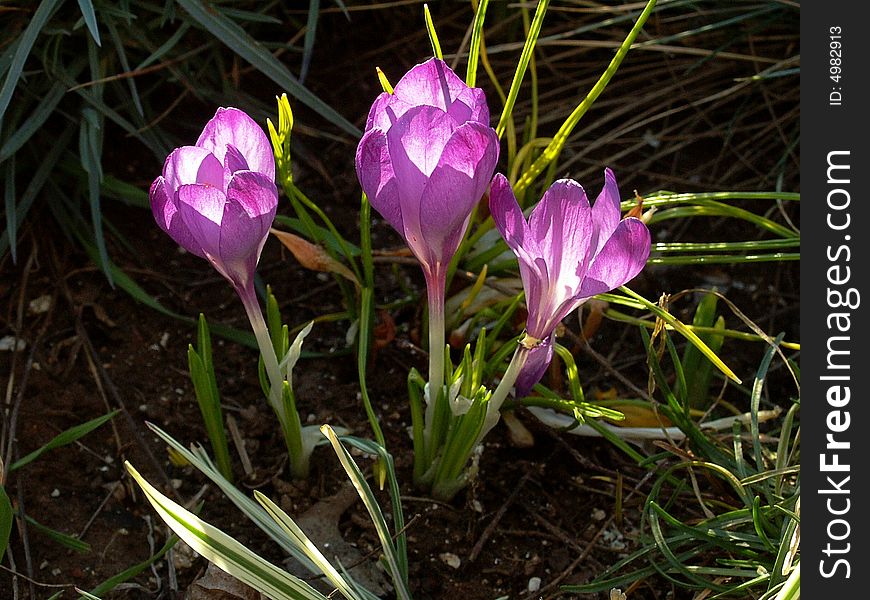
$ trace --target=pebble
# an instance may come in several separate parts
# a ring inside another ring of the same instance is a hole
[[[542,581],[540,577],[530,577],[527,587],[528,592],[532,593],[536,592],[540,590]]]
[[[60,496],[61,494],[59,489],[55,488],[50,494],[50,495],[52,498],[56,498]]]
[[[461,559],[456,555],[452,553],[440,553],[439,556],[440,560],[449,566],[454,569],[458,569],[461,564]]]

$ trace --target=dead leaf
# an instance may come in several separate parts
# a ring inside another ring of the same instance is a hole
[[[263,596],[257,591],[210,563],[204,575],[192,583],[185,595],[185,600],[263,600]]]
[[[302,266],[310,270],[334,273],[339,275],[359,286],[358,282],[354,274],[344,265],[334,259],[320,246],[312,243],[296,235],[272,228],[270,230],[293,255]]]

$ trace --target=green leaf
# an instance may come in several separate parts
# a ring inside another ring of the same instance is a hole
[[[508,126],[508,122],[512,117],[512,112],[526,71],[534,50],[550,0],[539,0],[536,11],[519,60],[517,66],[505,104],[498,123],[495,129],[499,138],[501,138]]]
[[[4,203],[6,215],[6,234],[8,238],[11,250],[11,254],[13,263],[17,263],[17,234],[18,226],[16,204],[15,169],[15,158],[13,156],[6,166],[4,193]]]
[[[9,499],[3,486],[0,484],[0,560],[2,560],[9,542],[13,520],[13,510]]]
[[[280,61],[276,58],[261,44],[249,35],[239,26],[217,10],[213,4],[208,6],[197,0],[177,0],[179,4],[203,27],[237,54],[282,88],[332,123],[357,138],[361,136],[361,132],[349,121],[303,86],[299,82]]]
[[[8,71],[6,79],[0,90],[0,120],[2,120],[23,70],[24,65],[36,39],[52,15],[61,0],[42,0],[30,19],[29,23],[20,37]]]
[[[403,560],[398,553],[380,507],[373,493],[364,476],[348,452],[340,442],[333,429],[328,425],[323,425],[320,430],[329,440],[343,468],[363,501],[377,532],[396,591],[399,600],[410,600],[411,598],[407,585],[406,577],[407,569],[403,567]]]
[[[566,120],[554,136],[552,141],[513,186],[516,194],[526,189],[547,166],[558,157],[568,138],[581,118],[585,114],[605,88],[615,74],[654,8],[657,0],[649,0],[635,24],[617,51],[610,63],[594,86]],[[504,112],[501,119],[504,120]]]
[[[101,45],[99,31],[97,25],[97,21],[92,0],[78,0],[78,4],[80,8],[85,23],[93,39],[99,47]]]
[[[49,451],[69,444],[79,439],[104,424],[117,414],[120,411],[116,410],[105,415],[70,428],[59,434],[46,444],[11,464],[8,468],[8,472],[14,471],[32,462],[40,457],[45,453]]]
[[[618,288],[624,293],[641,302],[645,307],[686,338],[724,374],[738,384],[742,382],[726,364],[692,331],[684,324],[669,313],[631,290],[625,286]]]
[[[288,573],[262,558],[225,533],[196,516],[162,494],[147,482],[129,462],[125,462],[125,467],[143,491],[151,505],[176,534],[198,553],[229,574],[274,600],[328,600],[324,596],[300,579]]]
[[[254,490],[254,495],[256,499],[281,528],[294,540],[295,544],[305,552],[308,557],[335,587],[349,600],[360,600],[352,586],[345,580],[295,522],[278,506],[258,490]]]
[[[119,585],[133,578],[159,560],[181,539],[174,535],[171,535],[162,548],[152,556],[142,562],[127,569],[108,579],[90,591],[91,597],[97,597],[111,591]]]
[[[476,81],[477,70],[482,40],[482,31],[489,0],[480,0],[479,2],[472,29],[472,35],[469,47],[469,55],[467,67],[466,84],[470,87],[475,87]]]
[[[21,148],[42,126],[55,109],[66,92],[62,84],[55,82],[42,98],[33,111],[15,133],[9,136],[0,147],[0,162],[7,160]]]
[[[75,537],[58,531],[48,527],[38,522],[30,516],[26,516],[25,521],[37,531],[45,535],[56,542],[70,549],[83,553],[91,552],[91,546]]]
[[[23,194],[18,201],[15,211],[15,223],[22,223],[31,206],[48,179],[52,174],[61,154],[70,142],[74,131],[74,126],[70,124],[57,138],[48,151],[42,158],[36,172],[30,176],[30,180]],[[0,238],[0,256],[2,256],[10,245],[10,234],[5,229]]]
[[[307,75],[312,57],[316,34],[317,25],[319,16],[320,4],[319,0],[309,0],[309,5],[303,51],[302,64],[300,69],[299,84],[303,83]]]
[[[433,56],[438,59],[443,61],[443,55],[432,17],[427,4],[424,4],[424,17],[426,26],[433,52]]]

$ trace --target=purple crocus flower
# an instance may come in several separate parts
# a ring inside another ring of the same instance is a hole
[[[591,297],[623,285],[638,274],[648,259],[651,242],[650,234],[644,223],[636,218],[620,219],[620,196],[615,177],[611,169],[605,169],[605,185],[592,207],[582,186],[573,180],[565,179],[556,181],[547,191],[526,220],[506,178],[498,173],[492,181],[490,196],[490,209],[498,229],[512,251],[517,255],[528,307],[527,338],[523,343],[531,350],[515,383],[518,397],[526,395],[544,374],[553,354],[553,332],[560,321]]]
[[[489,124],[490,117],[483,90],[469,87],[441,60],[431,59],[414,67],[398,82],[392,94],[384,92],[374,102],[369,113],[364,135],[357,148],[356,169],[360,182],[371,204],[402,236],[423,267],[429,286],[436,288],[460,242],[473,209],[485,192],[494,171],[499,152],[499,139]]]
[[[153,213],[158,225],[186,250],[207,260],[240,291],[250,289],[258,260],[276,212],[278,197],[275,182],[275,166],[271,146],[263,130],[243,111],[233,108],[219,108],[214,116],[206,125],[195,145],[177,148],[166,159],[162,174],[152,183],[149,194]]]

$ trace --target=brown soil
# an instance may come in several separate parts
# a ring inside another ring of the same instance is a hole
[[[75,444],[53,451],[9,476],[7,490],[19,512],[90,545],[88,551],[72,551],[31,525],[13,530],[11,550],[18,573],[30,573],[32,580],[0,571],[0,598],[45,598],[64,589],[64,598],[75,597],[70,585],[89,590],[161,548],[168,532],[122,468],[127,459],[162,490],[181,501],[203,500],[202,516],[272,560],[282,560],[280,552],[200,475],[187,467],[176,467],[145,423],[152,421],[184,443],[207,441],[187,374],[186,349],[195,336],[193,326],[144,307],[118,288],[113,290],[85,255],[53,227],[49,215],[34,213],[23,234],[17,266],[6,258],[0,277],[4,335],[14,334],[28,344],[18,352],[0,352],[0,369],[7,374],[7,431],[14,431],[11,460],[40,447],[64,429],[118,409],[115,419]],[[553,598],[562,584],[587,582],[636,547],[639,508],[649,488],[648,475],[607,442],[565,436],[539,425],[529,413],[518,414],[535,436],[533,448],[514,448],[501,426],[488,438],[477,482],[448,505],[427,500],[411,486],[411,452],[405,379],[409,366],[425,367],[425,355],[417,350],[420,313],[411,306],[391,312],[398,336],[371,361],[370,388],[403,488],[414,598]],[[234,466],[244,489],[258,489],[296,515],[339,489],[345,479],[330,449],[316,450],[310,481],[288,486],[283,443],[258,388],[255,351],[215,338],[215,362],[225,412],[235,418],[256,472],[244,480],[238,459]],[[130,245],[113,242],[110,252],[117,264],[166,307],[189,317],[204,312],[210,320],[246,329],[243,310],[230,288],[202,260],[182,254],[154,225],[149,212],[107,203],[106,214]],[[649,269],[632,286],[648,296],[716,283],[732,286],[729,296],[770,332],[786,331],[788,339],[797,339],[797,268],[775,264],[762,267],[699,269]],[[375,77],[356,73],[350,61],[389,67],[392,74],[401,73],[428,50],[425,38],[414,38],[412,55],[394,42],[374,51],[371,39],[349,34],[334,14],[324,18],[309,82],[320,95],[360,122],[377,90]],[[370,433],[358,395],[355,361],[345,348],[346,321],[316,325],[304,348],[327,356],[301,360],[294,375],[302,416],[312,422],[344,425],[365,438]],[[296,158],[298,184],[322,205],[343,233],[354,241],[359,193],[352,166],[352,144],[299,134]],[[260,275],[273,287],[291,328],[321,315],[342,310],[340,293],[331,278],[305,271],[271,239],[261,261]],[[106,596],[113,598],[179,598],[207,564],[196,558],[185,568],[171,569],[165,559]],[[636,385],[645,388],[647,375],[636,330],[606,321],[590,345]],[[376,536],[359,503],[346,512],[339,525],[345,538],[365,554],[377,547]],[[578,360],[587,394],[613,387],[624,397],[632,393],[588,353],[579,352]],[[391,21],[377,11],[353,15],[357,26],[399,41],[408,21]],[[659,579],[650,579],[633,592],[632,598],[691,597]],[[378,303],[388,304],[404,294],[390,269],[380,270]],[[678,187],[667,180],[655,180],[655,169],[633,175],[629,186],[647,189]],[[749,344],[733,357],[742,373],[750,373],[762,349]],[[443,10],[442,45],[457,44],[463,31]],[[399,247],[400,239],[383,224],[376,225],[375,244],[380,248]],[[733,172],[731,180],[717,180],[714,187],[773,187]],[[408,266],[397,271],[403,282],[420,289],[418,269]],[[139,183],[144,187],[160,165],[143,160]],[[28,304],[46,294],[52,299],[48,311],[34,314]],[[296,122],[318,126],[317,119],[300,107]],[[621,514],[614,511],[617,480],[625,492]],[[704,161],[698,152],[686,153],[687,170]],[[699,233],[686,229],[667,239],[690,240]],[[684,300],[674,309],[685,319],[691,304]],[[462,562],[454,569],[442,557],[454,553]],[[541,579],[541,591],[529,594],[529,581]],[[720,159],[718,147],[706,153]]]

